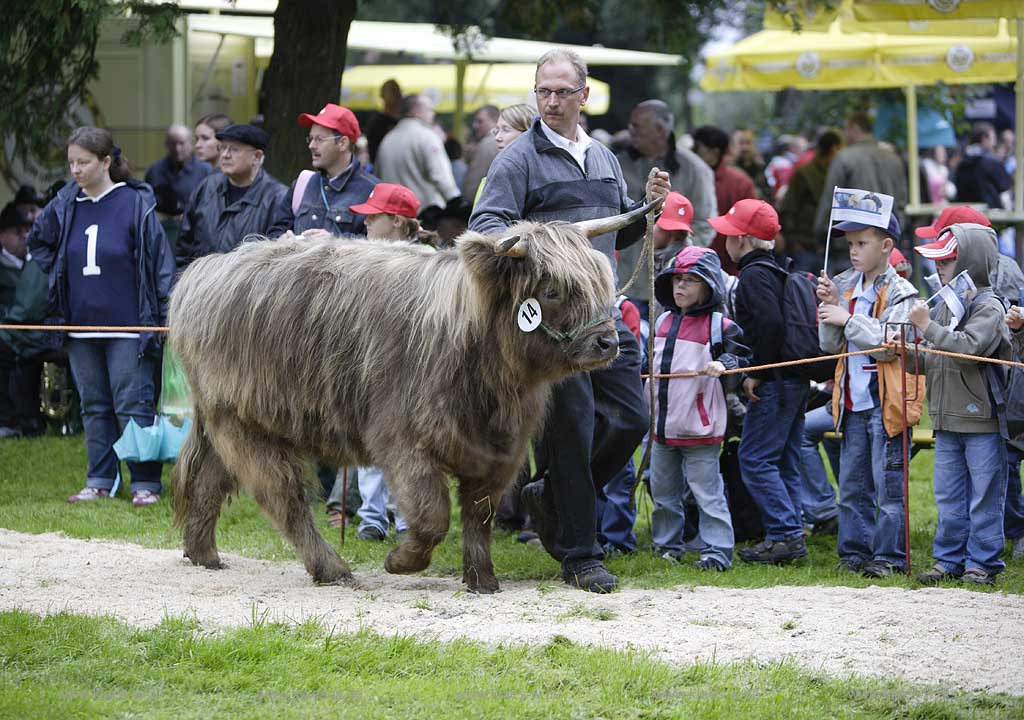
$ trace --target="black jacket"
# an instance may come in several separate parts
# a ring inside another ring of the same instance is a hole
[[[177,245],[177,264],[180,270],[195,260],[208,254],[228,252],[238,246],[248,235],[255,234],[274,239],[291,228],[291,220],[284,211],[281,201],[287,190],[285,186],[261,169],[246,194],[233,204],[227,205],[228,178],[220,173],[210,175],[196,188],[186,208]]]
[[[783,275],[763,266],[751,266],[756,260],[766,261],[777,265],[774,254],[764,250],[753,250],[738,261],[739,273],[735,299],[735,320],[743,329],[744,337],[752,352],[751,365],[762,365],[781,361],[781,341],[785,333],[782,305],[783,289]],[[765,381],[779,379],[801,379],[796,372],[787,367],[777,371],[770,370],[750,373],[751,376]]]
[[[1012,179],[998,160],[985,152],[971,151],[970,147],[956,170],[955,183],[957,191],[956,202],[971,203],[984,203],[990,208],[1002,208],[1002,201],[999,195],[1012,187]]]
[[[149,185],[131,180],[125,183],[135,191],[133,234],[136,242],[139,321],[141,326],[162,326],[166,324],[168,301],[174,275],[174,259],[162,227],[156,216],[154,195]],[[70,315],[66,260],[67,236],[71,229],[76,197],[80,188],[74,181],[70,181],[44,209],[34,223],[28,238],[28,244],[33,259],[49,279],[48,318],[51,324],[67,324]],[[140,333],[139,352],[157,351],[161,344],[161,336],[156,333]]]

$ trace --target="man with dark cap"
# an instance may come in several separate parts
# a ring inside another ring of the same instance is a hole
[[[303,170],[282,200],[281,215],[289,219],[289,229],[308,238],[335,236],[365,236],[365,216],[351,212],[350,206],[364,203],[379,180],[364,169],[354,154],[354,146],[360,135],[360,125],[351,110],[328,102],[317,115],[303,113],[298,118],[298,125],[309,130],[306,140],[311,156],[312,170]]]
[[[32,222],[30,216],[18,209],[16,202],[10,202],[0,211],[0,324],[33,324],[42,322],[46,314],[48,295],[48,278],[30,258],[26,241]],[[39,410],[39,389],[42,364],[39,355],[49,349],[46,332],[0,331],[0,438],[40,433],[44,425]]]
[[[287,194],[287,188],[267,173],[262,167],[269,136],[262,129],[248,124],[227,126],[216,134],[220,149],[219,163],[222,174],[209,175],[193,193],[185,210],[176,256],[179,270],[197,259],[210,253],[230,251],[251,234],[275,238],[290,229],[290,219],[283,210],[282,198]]]

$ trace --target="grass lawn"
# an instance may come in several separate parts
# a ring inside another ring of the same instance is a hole
[[[993,719],[1023,716],[1024,699],[995,695],[956,693],[898,682],[828,678],[808,673],[787,663],[718,665],[710,662],[679,669],[653,661],[641,653],[580,647],[560,635],[546,645],[487,648],[468,642],[423,642],[401,637],[387,638],[367,632],[337,636],[313,621],[292,628],[254,621],[252,626],[209,636],[185,619],[168,619],[154,629],[136,630],[111,619],[55,615],[44,618],[21,612],[0,613],[0,717],[262,718],[502,718],[668,718],[707,719],[844,718]]]
[[[86,461],[83,437],[77,436],[3,441],[0,445],[0,527],[31,533],[61,531],[72,537],[112,539],[153,547],[172,548],[181,547],[180,535],[172,527],[168,502],[136,510],[123,499],[69,506],[65,498],[83,486]],[[670,564],[648,550],[611,560],[609,566],[627,586],[652,588],[691,584],[733,587],[762,587],[780,584],[865,586],[875,584],[914,588],[917,583],[902,576],[879,582],[836,571],[835,537],[809,538],[810,558],[790,567],[749,566],[740,562],[728,573],[703,573],[687,565]],[[255,503],[243,495],[224,509],[217,529],[220,550],[256,558],[294,561],[294,553],[262,515]],[[930,550],[936,519],[931,480],[934,453],[923,450],[911,464],[911,525],[912,557],[915,570],[922,570],[931,565]],[[554,579],[560,566],[541,552],[516,543],[511,535],[496,533],[493,550],[498,579]],[[461,577],[461,540],[456,509],[450,534],[438,549],[427,574]],[[356,569],[380,569],[390,545],[359,541],[350,528],[342,554]],[[1009,563],[994,591],[1024,594],[1024,562]],[[642,496],[637,531],[641,546],[650,543],[649,520],[650,500]],[[339,533],[329,527],[321,504],[314,511],[322,533],[336,548],[340,544]],[[165,469],[165,483],[169,475],[169,467]]]

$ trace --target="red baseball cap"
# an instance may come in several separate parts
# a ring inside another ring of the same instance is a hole
[[[690,224],[694,215],[694,209],[689,199],[677,192],[670,192],[666,197],[661,214],[656,224],[660,229],[671,231],[680,230],[689,232],[693,231]]]
[[[405,186],[397,184],[379,183],[374,187],[366,201],[360,204],[350,206],[350,211],[364,215],[370,215],[384,213],[403,216],[409,218],[415,218],[420,207],[420,202],[412,191]]]
[[[890,254],[889,263],[894,268],[901,277],[905,278],[907,277],[910,264],[906,258],[899,249],[893,248]]]
[[[721,234],[729,236],[750,235],[768,241],[774,240],[781,229],[776,211],[765,201],[754,199],[744,199],[736,202],[727,214],[707,220],[712,227]]]
[[[950,229],[940,233],[938,238],[933,242],[921,245],[914,248],[915,252],[926,258],[930,259],[934,261],[951,259],[957,257],[958,243],[955,235]]]
[[[942,231],[951,225],[965,223],[973,223],[991,227],[991,223],[982,212],[968,206],[949,206],[944,208],[935,222],[931,225],[915,229],[915,235],[920,238],[936,238]]]
[[[335,104],[327,103],[318,114],[314,115],[307,113],[300,114],[298,118],[298,124],[305,128],[309,128],[314,124],[333,130],[346,137],[354,144],[361,134],[359,123],[355,115],[347,108]]]

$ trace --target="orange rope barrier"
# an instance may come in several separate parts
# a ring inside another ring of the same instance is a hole
[[[165,326],[68,326],[46,325],[0,325],[0,330],[52,331],[75,332],[168,332],[170,328]]]

